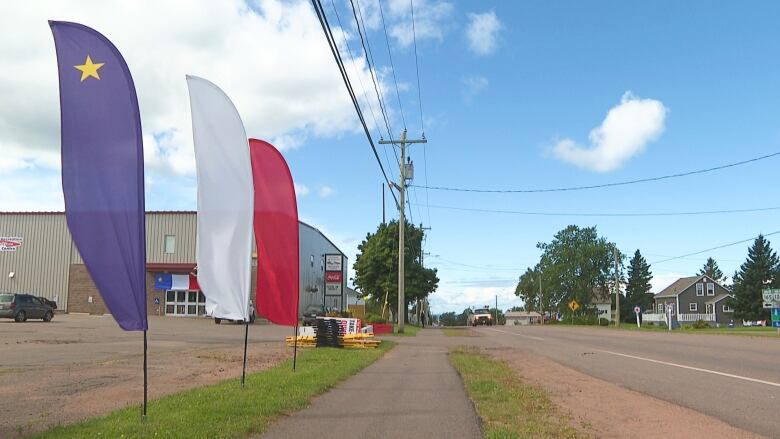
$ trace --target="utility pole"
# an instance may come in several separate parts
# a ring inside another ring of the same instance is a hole
[[[498,325],[498,309],[497,298],[497,294],[495,297],[495,318],[494,325]]]
[[[404,333],[405,307],[405,298],[404,294],[405,290],[405,228],[405,193],[407,176],[406,151],[407,144],[422,143],[428,143],[424,136],[420,139],[408,140],[406,129],[404,129],[399,140],[380,140],[378,144],[396,144],[400,146],[401,154],[399,166],[400,170],[400,183],[395,185],[399,192],[399,249],[398,296],[398,333]],[[411,163],[409,167],[411,171]]]
[[[615,271],[616,269],[615,278],[615,284],[616,306],[616,319],[615,326],[618,327],[620,326],[620,289],[619,285],[620,281],[619,270],[619,253],[615,245]]]
[[[544,312],[543,308],[542,287],[542,280],[541,271],[540,269],[539,276],[539,298],[540,304],[539,302],[540,307],[541,323],[543,326],[544,322]]]

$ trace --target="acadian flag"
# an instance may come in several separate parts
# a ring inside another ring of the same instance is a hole
[[[195,156],[198,184],[196,252],[196,260],[198,268],[198,282],[206,298],[206,313],[214,317],[248,321],[251,280],[253,201],[253,188],[249,149],[244,127],[236,108],[226,94],[213,83],[195,76],[186,76],[190,95]]]
[[[73,239],[96,286],[113,317],[123,330],[147,330],[145,271],[144,176],[142,134],[136,93],[132,77],[121,54],[111,42],[95,30],[76,23],[49,21],[55,42],[60,86],[62,178],[67,223]]]
[[[258,258],[256,303],[259,314],[276,324],[295,326],[298,321],[299,293],[299,230],[297,204],[293,181],[289,168],[283,156],[273,145],[261,140],[249,139],[254,187],[254,228]]]
[[[200,290],[200,288],[196,277],[190,274],[181,275],[181,274],[157,273],[155,275],[155,281],[154,288],[158,290],[169,291],[193,291]]]

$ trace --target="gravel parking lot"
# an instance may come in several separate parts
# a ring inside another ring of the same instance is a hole
[[[51,324],[38,321],[15,323],[11,320],[0,320],[0,438],[23,436],[62,423],[69,423],[142,402],[143,394],[143,333],[122,331],[110,316],[58,315]],[[241,376],[244,328],[239,324],[215,324],[210,319],[164,317],[150,316],[148,337],[150,399],[185,389]],[[248,372],[263,370],[291,356],[292,351],[284,346],[284,336],[293,334],[292,328],[256,323],[249,328]]]

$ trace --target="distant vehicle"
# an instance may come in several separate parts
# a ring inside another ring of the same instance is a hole
[[[249,323],[252,324],[256,321],[256,313],[254,305],[252,301],[250,301],[249,308]],[[215,324],[219,324],[223,321],[235,323],[244,323],[244,320],[236,320],[226,319],[214,317]]]
[[[473,313],[469,315],[469,323],[471,326],[484,325],[491,326],[495,324],[493,317],[490,312],[488,308],[483,308],[479,309],[476,309]]]
[[[316,325],[317,317],[321,317],[325,316],[326,311],[322,305],[309,305],[304,312],[303,317],[303,326],[312,326]]]
[[[18,294],[2,293],[0,296],[0,318],[11,318],[18,322],[25,322],[28,318],[37,319],[41,319],[46,322],[50,322],[54,315],[54,308],[41,300],[40,298],[27,294]]]

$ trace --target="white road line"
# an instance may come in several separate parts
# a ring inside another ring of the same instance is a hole
[[[624,357],[670,366],[712,374],[722,376],[768,385],[776,387],[780,387],[780,383],[773,382],[722,372],[706,369],[690,366],[673,363],[647,358],[614,352],[610,351],[600,350],[597,349],[596,351]]]
[[[544,341],[544,339],[540,337],[531,336],[513,332],[506,331],[495,329],[489,328],[485,328],[489,330],[490,330],[504,333],[521,337],[523,337],[531,339],[540,341]]]

